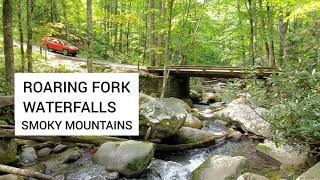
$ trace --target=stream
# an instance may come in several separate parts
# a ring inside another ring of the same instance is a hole
[[[270,172],[279,169],[279,164],[273,160],[257,152],[255,147],[258,141],[246,136],[242,136],[240,140],[236,141],[232,140],[218,140],[215,145],[206,148],[170,153],[155,154],[155,158],[148,167],[139,179],[140,180],[187,180],[191,179],[191,172],[195,169],[211,156],[216,155],[243,156],[247,158],[249,163],[249,172],[256,173],[262,175],[266,175]],[[75,180],[106,179],[106,177],[112,179],[112,172],[111,174],[104,170],[104,167],[93,163],[89,154],[88,153],[71,165],[72,171],[68,173],[66,179]],[[213,123],[201,129],[212,132],[216,134],[222,133],[223,129],[219,124]],[[202,110],[206,109],[207,107],[203,105],[197,105],[197,107]],[[128,178],[123,178],[121,179],[125,180]]]

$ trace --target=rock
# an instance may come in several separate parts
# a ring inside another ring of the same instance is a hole
[[[245,171],[248,165],[247,160],[247,158],[240,156],[233,157],[220,155],[215,155],[207,160],[203,163],[195,170],[193,171],[192,175],[192,179],[195,180],[212,180],[214,176],[214,180],[222,180],[233,179]]]
[[[56,146],[53,150],[54,153],[59,153],[64,151],[69,147],[63,144],[60,144]]]
[[[264,143],[259,143],[256,147],[257,150],[262,153],[280,162],[281,163],[281,167],[282,169],[292,167],[299,167],[309,162],[308,154],[305,152],[301,153],[297,151],[292,147],[288,145],[283,145],[279,147],[276,147],[275,143],[271,141],[265,140]]]
[[[214,110],[220,109],[225,107],[225,102],[217,102],[213,103],[209,105],[209,109]]]
[[[319,162],[313,166],[297,178],[297,180],[316,180],[320,178],[320,162]]]
[[[242,175],[237,178],[237,180],[269,180],[269,178],[266,178],[266,177],[251,173],[246,173]]]
[[[188,127],[182,127],[177,133],[169,138],[170,142],[171,142],[174,144],[185,144],[192,143],[204,140],[214,136],[214,134],[210,132],[202,130],[192,128]]]
[[[202,96],[202,100],[207,103],[212,103],[221,101],[221,99],[222,99],[220,95],[213,93],[203,93]]]
[[[182,101],[184,101],[190,108],[193,107],[193,101],[192,100],[187,98],[188,99],[182,99]]]
[[[265,137],[269,137],[271,132],[271,126],[268,122],[263,119],[249,106],[244,103],[242,99],[237,99],[228,104],[227,107],[220,111],[214,113],[212,117],[215,118],[222,119],[228,121],[235,122],[245,131],[247,131],[257,135]]]
[[[20,160],[19,164],[26,166],[28,165],[32,165],[36,163],[37,159],[37,157],[35,149],[32,147],[28,147],[28,146],[24,148],[23,147],[22,153],[20,155]]]
[[[189,107],[183,101],[175,98],[162,98],[160,99],[156,98],[141,105],[139,111],[139,131],[140,136],[148,136],[148,139],[162,139],[171,136],[177,132],[181,128],[185,121],[187,114],[186,108]],[[151,127],[151,130],[148,128]]]
[[[14,139],[12,138],[6,138],[0,137],[0,164],[6,164],[11,163],[17,160],[16,153],[17,155],[17,147]]]
[[[106,170],[110,171],[114,171],[118,172],[128,178],[133,177],[139,176],[148,166],[153,158],[155,149],[153,144],[151,143],[136,141],[128,140],[130,141],[118,142],[107,142],[101,145],[98,150],[95,154],[93,158],[94,162],[101,165],[104,165]]]
[[[19,176],[12,174],[6,174],[8,175],[4,175],[0,176],[0,180],[22,180],[25,179],[21,176]]]
[[[241,139],[242,135],[242,133],[231,128],[230,128],[228,132],[227,138],[232,140],[237,141]]]
[[[50,154],[52,150],[50,148],[46,147],[41,149],[38,151],[38,157],[46,157],[50,155],[48,154]]]
[[[46,165],[44,164],[35,164],[33,165],[24,167],[24,169],[28,169],[36,172],[45,173],[46,169]]]
[[[139,104],[141,105],[151,100],[155,99],[155,98],[144,93],[139,93]]]
[[[55,176],[59,175],[63,175],[67,172],[70,165],[68,163],[77,159],[80,158],[82,152],[79,148],[75,147],[75,148],[68,149],[60,153],[56,154],[52,154],[48,157],[50,158],[42,162],[46,165],[47,169],[47,172],[51,172],[51,175]]]
[[[224,90],[227,85],[226,83],[219,82],[216,84],[212,85],[212,90],[216,93],[223,93]]]
[[[202,121],[201,121],[196,117],[190,114],[187,114],[186,119],[184,125],[184,126],[192,128],[200,129],[204,126],[203,125]]]
[[[193,103],[199,103],[201,101],[201,97],[202,97],[201,93],[198,93],[198,92],[194,90],[190,90],[189,96]]]
[[[215,135],[221,135],[226,134],[224,135],[228,134],[229,127],[227,127],[228,125],[228,123],[224,121],[220,120],[214,120],[216,121],[209,120],[207,120],[203,122],[204,126],[202,129],[203,130],[212,132]]]

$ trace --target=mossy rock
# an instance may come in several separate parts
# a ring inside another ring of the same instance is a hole
[[[147,168],[154,156],[155,147],[152,143],[136,141],[128,140],[130,141],[118,142],[107,142],[101,145],[96,153],[93,158],[94,162],[101,165],[104,165],[106,170],[110,171],[114,171],[118,172],[124,176],[130,178],[139,176],[143,171]]]

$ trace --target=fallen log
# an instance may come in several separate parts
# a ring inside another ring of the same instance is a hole
[[[0,108],[11,106],[15,105],[14,104],[14,96],[0,96]]]
[[[4,172],[7,173],[21,176],[30,177],[36,178],[42,180],[58,180],[58,179],[48,175],[37,172],[31,170],[23,169],[18,168],[5,165],[0,164],[0,172]]]
[[[15,136],[14,131],[14,129],[1,129],[0,127],[0,137],[8,137],[22,139],[38,141],[45,141],[66,142],[80,143],[93,144],[99,146],[104,143],[110,141],[114,142],[117,141],[126,141],[130,139],[106,136]],[[154,143],[156,148],[156,151],[165,152],[174,151],[178,151],[194,149],[207,147],[214,144],[216,139],[224,138],[227,135],[223,135],[219,136],[212,136],[204,140],[193,143],[183,144],[174,145],[166,144],[160,144]]]

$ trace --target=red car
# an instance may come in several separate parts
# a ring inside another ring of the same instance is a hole
[[[68,42],[62,39],[58,38],[50,37],[46,37],[41,40],[41,44],[47,47],[49,51],[50,49],[54,51],[60,52],[67,56],[67,55],[71,54],[73,56],[77,56],[75,55],[79,53],[79,48],[78,48],[74,46]]]

